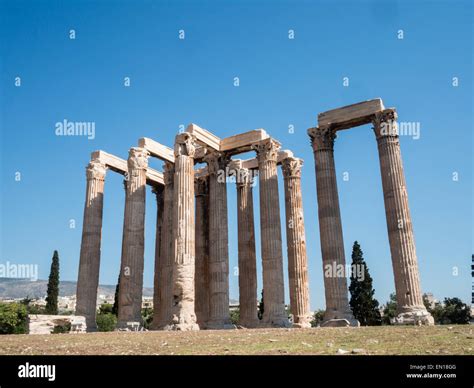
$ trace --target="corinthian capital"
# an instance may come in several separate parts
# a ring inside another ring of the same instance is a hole
[[[270,138],[259,142],[253,146],[257,153],[257,158],[259,162],[266,161],[272,161],[277,162],[278,153],[281,147],[280,143],[274,139]]]
[[[220,171],[225,171],[225,169],[229,160],[228,156],[225,153],[213,150],[206,154],[203,159],[208,165],[208,173],[211,175],[216,174]]]
[[[93,160],[87,165],[86,170],[86,174],[87,180],[93,180],[95,179],[100,180],[104,180],[105,178],[107,168],[105,164],[104,164],[98,160]]]
[[[331,129],[330,125],[325,127],[314,127],[308,129],[308,134],[311,140],[311,143],[314,151],[325,150],[333,150],[334,146],[334,141],[337,135],[335,130]]]
[[[285,178],[296,177],[301,177],[301,172],[303,164],[303,160],[298,158],[290,157],[288,157],[282,161],[282,168],[283,174]]]
[[[373,120],[372,120],[374,132],[377,138],[388,136],[394,137],[398,136],[398,126],[396,121],[398,116],[396,110],[393,108],[389,108],[382,111],[375,113]]]
[[[184,132],[177,135],[175,139],[175,144],[174,151],[175,157],[186,155],[184,156],[194,157],[195,151],[195,139],[193,135],[186,132]]]
[[[133,176],[139,173],[137,172],[141,170],[146,170],[148,166],[148,159],[149,153],[146,149],[139,147],[132,147],[129,151],[129,155],[127,163],[128,167],[129,174]]]

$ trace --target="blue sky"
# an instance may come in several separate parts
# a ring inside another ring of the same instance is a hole
[[[470,1],[331,1],[185,1],[90,1],[0,1],[1,138],[1,262],[39,264],[39,278],[47,278],[53,249],[59,250],[62,280],[77,280],[85,186],[85,168],[91,151],[101,149],[124,158],[140,137],[147,136],[170,146],[180,126],[194,122],[222,137],[262,127],[305,161],[302,179],[308,253],[312,309],[325,307],[317,212],[314,161],[306,129],[315,125],[318,112],[377,97],[398,110],[400,121],[421,123],[421,138],[400,137],[423,290],[434,293],[435,297],[458,296],[469,303],[471,286],[470,267],[473,237],[472,220],[472,121],[472,6]],[[341,132],[334,146],[347,261],[354,239],[361,243],[379,301],[385,302],[394,288],[376,143],[370,125]],[[109,171],[106,182],[100,283],[115,284],[119,270],[124,202],[122,177]],[[238,278],[232,273],[237,264],[236,187],[228,185],[230,273],[230,297],[238,298]],[[152,286],[156,203],[148,189],[146,223],[145,286]],[[55,136],[55,123],[63,120],[96,122],[96,138]],[[151,166],[161,170],[161,163],[152,159]],[[124,77],[130,77],[131,87],[124,87]],[[178,39],[179,30],[185,30],[185,40]],[[288,39],[288,30],[294,30],[295,39]],[[21,86],[15,86],[15,77],[21,77]],[[349,77],[349,86],[343,86],[343,77]],[[284,218],[283,195],[281,191],[282,222]],[[76,39],[70,39],[70,29],[75,30]],[[21,172],[21,181],[14,180],[16,172]],[[70,219],[76,220],[76,228],[70,228]],[[234,77],[239,77],[240,86],[234,86]],[[349,173],[349,181],[342,180],[344,172]],[[453,86],[453,76],[458,78],[458,86]],[[258,205],[258,189],[253,200]],[[455,171],[460,179],[453,181]]]

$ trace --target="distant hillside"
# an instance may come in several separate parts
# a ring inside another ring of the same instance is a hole
[[[29,279],[22,279],[0,278],[0,298],[23,298],[28,296],[30,298],[40,298],[46,296],[47,288],[47,280],[30,281]],[[68,296],[76,294],[76,281],[62,281],[60,284],[60,296]],[[112,296],[115,294],[116,285],[99,285],[98,294],[102,294]],[[153,296],[153,288],[144,288],[143,292],[143,296]]]
[[[47,288],[47,280],[43,280],[31,281],[27,279],[0,278],[0,299],[17,298],[24,298],[28,296],[30,298],[40,298],[46,296]],[[76,294],[76,281],[62,281],[60,284],[60,296],[70,296]],[[116,285],[99,285],[98,294],[113,296],[115,292]],[[153,296],[153,288],[149,287],[145,287],[143,290],[143,296],[149,297]],[[238,300],[230,298],[230,304],[238,304]]]

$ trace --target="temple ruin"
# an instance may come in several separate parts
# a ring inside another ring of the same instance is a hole
[[[107,170],[124,175],[125,204],[118,304],[118,328],[126,328],[141,321],[141,309],[144,262],[146,185],[150,185],[156,197],[157,213],[155,252],[153,329],[174,330],[227,329],[236,327],[230,322],[229,303],[229,267],[227,201],[228,177],[234,176],[237,195],[238,249],[240,326],[249,328],[262,327],[289,327],[290,323],[285,308],[285,292],[278,182],[278,167],[282,168],[284,188],[290,306],[294,327],[310,327],[310,317],[307,259],[301,187],[301,173],[303,162],[290,151],[281,150],[281,144],[262,129],[255,130],[222,139],[195,124],[191,124],[176,136],[173,149],[148,138],[139,139],[137,146],[130,148],[127,161],[100,150],[93,153],[86,169],[87,183],[77,291],[76,314],[85,317],[89,332],[96,329],[96,302],[99,277],[104,186]],[[385,109],[381,100],[377,99],[322,113],[318,117],[318,126],[308,130],[313,147],[316,167],[318,209],[323,264],[330,263],[345,264],[342,229],[338,198],[333,149],[336,131],[373,122],[379,151],[386,212],[399,313],[398,322],[431,324],[432,320],[422,303],[416,255],[398,139],[398,135],[392,131],[385,132],[385,127],[396,128],[396,114],[394,109]],[[346,277],[324,277],[326,303],[325,325],[358,325],[349,308]],[[265,309],[261,321],[257,314],[257,272],[253,188],[254,179],[258,178],[262,269]],[[150,156],[164,161],[163,173],[152,169],[147,164]],[[255,152],[255,158],[242,160],[235,156],[251,151]]]

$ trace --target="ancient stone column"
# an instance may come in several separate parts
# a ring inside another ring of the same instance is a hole
[[[158,316],[157,312],[161,303],[162,296],[161,298],[162,291],[161,289],[163,285],[161,281],[161,276],[163,256],[162,238],[163,228],[163,215],[164,211],[163,207],[164,201],[164,186],[155,186],[152,190],[156,196],[157,206],[156,240],[155,241],[155,255],[154,278],[154,291],[153,298],[154,314],[153,321],[155,320],[155,316]],[[152,321],[152,328],[155,329],[156,328]]]
[[[254,182],[251,171],[244,168],[240,168],[235,171],[236,175],[237,197],[238,246],[239,289],[239,304],[240,310],[239,321],[239,325],[249,328],[257,327],[259,323],[257,312],[257,278],[256,259],[255,236],[254,222],[253,199],[252,189]]]
[[[375,115],[373,123],[378,147],[387,225],[395,282],[398,311],[397,323],[434,324],[433,318],[426,310],[422,298],[413,229],[409,208],[407,191],[401,155],[397,123],[396,124],[397,115],[395,109],[386,109]]]
[[[228,160],[225,154],[215,151],[211,151],[204,158],[208,165],[209,179],[209,294],[209,317],[206,327],[209,329],[226,329],[235,327],[231,324],[230,318],[229,303],[229,279],[228,234],[227,200],[226,181],[226,167]]]
[[[154,313],[151,327],[155,330],[163,328],[171,322],[172,318],[173,294],[173,276],[174,256],[173,227],[174,175],[174,164],[170,162],[165,162],[163,170],[164,179],[163,200],[162,210],[163,216],[160,240],[159,261],[155,267],[155,278],[158,274],[158,298],[156,302],[154,300]]]
[[[262,320],[262,324],[275,327],[289,327],[289,322],[288,317],[285,311],[282,247],[281,226],[279,202],[277,166],[277,157],[280,146],[278,142],[272,139],[267,139],[260,142],[255,146],[257,154],[259,172],[260,206],[261,245],[262,259],[263,282],[264,298],[264,315]]]
[[[348,301],[348,291],[345,267],[345,257],[343,241],[343,234],[341,220],[336,176],[333,149],[336,133],[330,127],[320,128],[309,128],[308,133],[311,139],[315,159],[319,226],[323,266],[326,306],[323,325],[331,326],[340,324],[336,320],[346,319],[350,324],[354,325],[358,323],[353,317]]]
[[[306,245],[304,221],[301,186],[301,170],[303,162],[301,159],[290,157],[283,160],[282,165],[284,180],[285,195],[286,227],[289,281],[290,306],[293,317],[293,326],[301,328],[311,327],[311,318],[309,302],[308,275]]]
[[[141,313],[143,280],[144,254],[145,210],[146,186],[146,172],[148,165],[148,157],[149,153],[144,148],[136,147],[132,147],[129,152],[128,165],[128,174],[126,177],[126,195],[123,232],[122,249],[121,268],[118,303],[118,327],[127,327],[127,322],[142,322]]]
[[[193,135],[186,133],[181,133],[176,136],[174,153],[175,157],[173,224],[174,253],[173,272],[173,294],[172,319],[165,328],[169,330],[200,330],[196,322],[194,278],[195,274],[195,208],[194,185],[194,158],[195,148]]]
[[[209,215],[208,176],[204,176],[195,179],[196,212],[195,229],[196,247],[196,262],[195,285],[195,311],[198,325],[201,329],[205,328],[209,315]]]
[[[104,181],[106,173],[106,166],[97,160],[92,160],[88,165],[86,169],[87,182],[85,203],[83,219],[83,228],[80,255],[80,259],[77,289],[76,315],[85,316],[88,331],[96,331],[96,310],[97,292],[99,281],[100,253],[103,209],[103,203]]]

